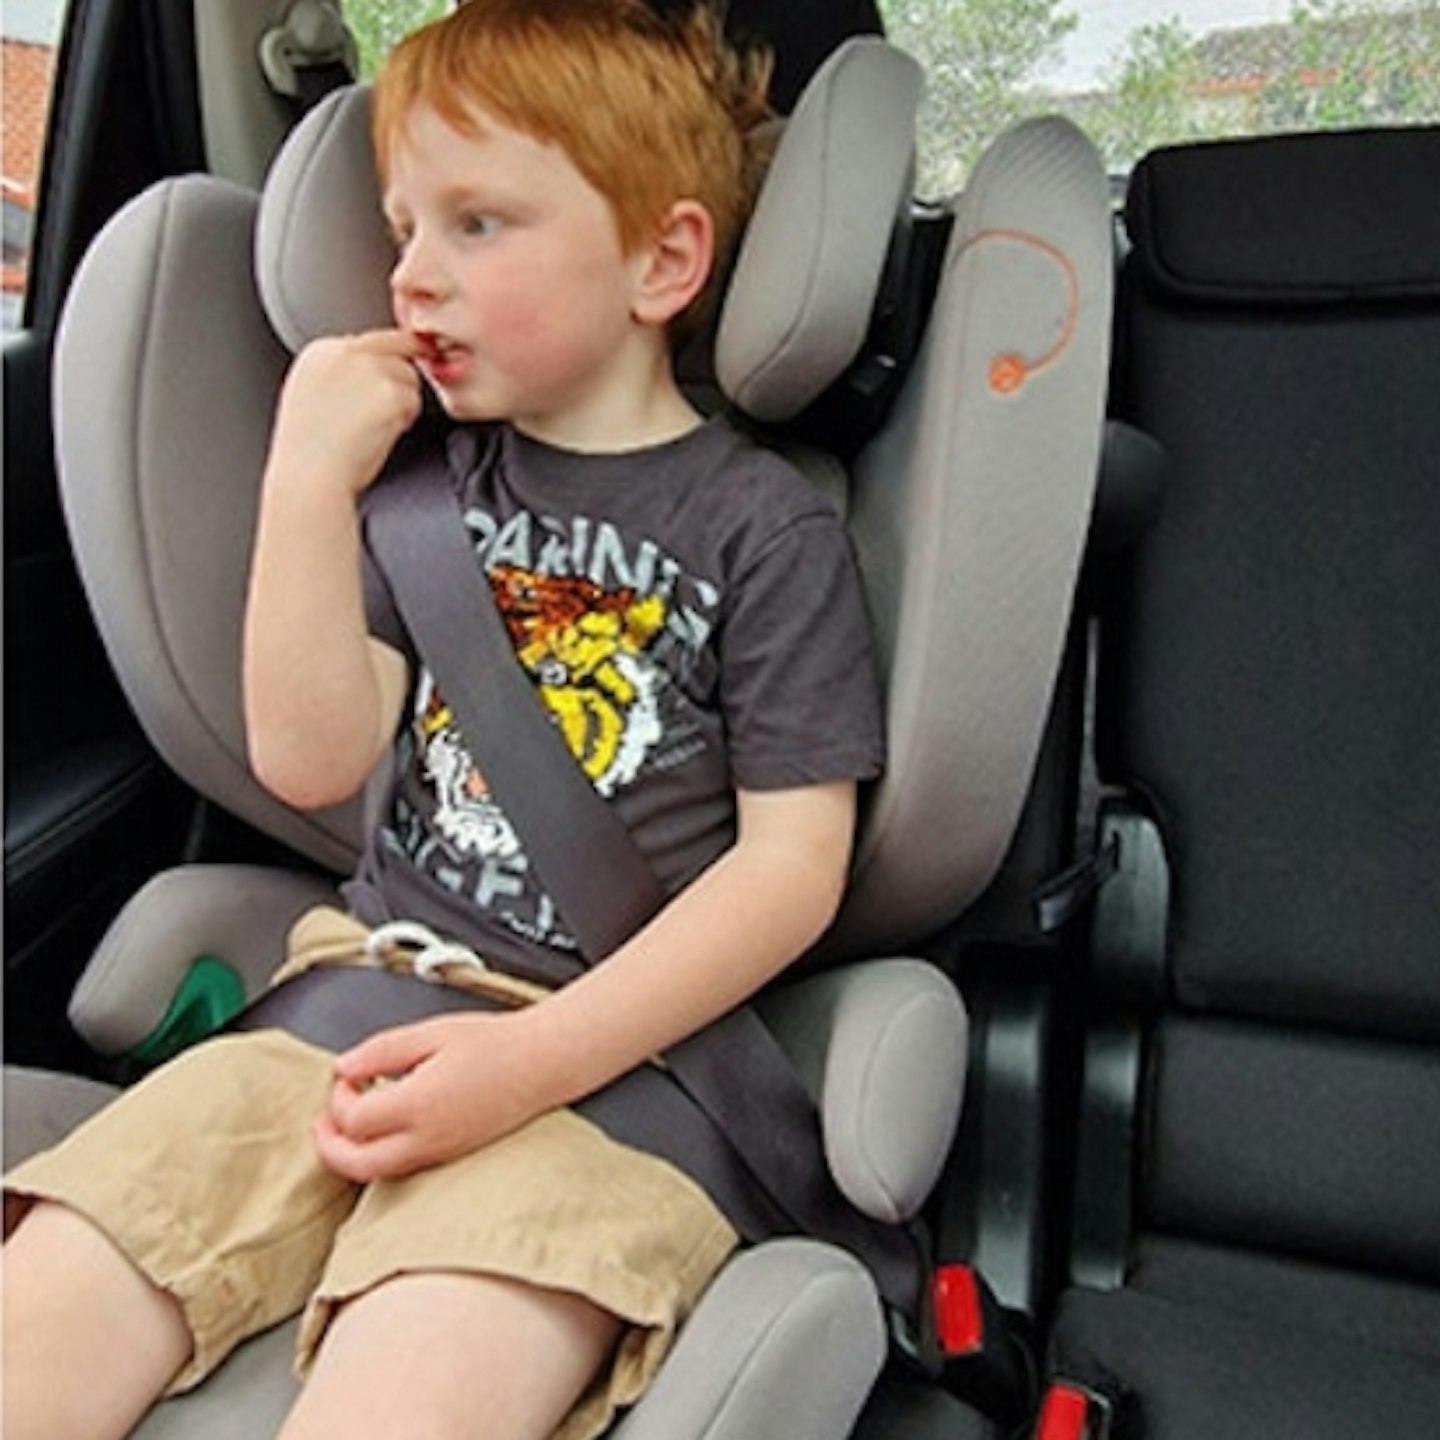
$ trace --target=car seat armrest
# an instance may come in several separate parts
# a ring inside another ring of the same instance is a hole
[[[806,1239],[785,1239],[745,1251],[723,1269],[681,1332],[671,1355],[639,1405],[617,1427],[612,1440],[751,1440],[758,1435],[848,1436],[887,1354],[882,1311],[872,1280],[857,1260],[834,1247]]]
[[[826,1155],[837,1183],[849,1199],[870,1216],[893,1223],[912,1219],[936,1182],[953,1140],[962,1100],[968,1048],[968,1018],[958,990],[935,966],[918,960],[890,959],[861,963],[813,975],[770,991],[759,1000],[760,1010],[820,1103]]]
[[[172,999],[198,957],[215,957],[237,973],[248,996],[256,993],[283,958],[286,933],[301,913],[317,905],[339,903],[334,886],[321,877],[255,865],[185,865],[158,874],[134,895],[111,924],[82,975],[70,1003],[69,1017],[77,1032],[102,1054],[125,1054],[141,1044],[162,1022]]]

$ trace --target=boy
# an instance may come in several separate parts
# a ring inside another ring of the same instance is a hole
[[[644,1390],[676,1325],[737,1241],[734,1229],[697,1182],[665,1161],[618,1143],[568,1108],[740,1004],[812,944],[835,914],[848,866],[856,783],[880,767],[878,712],[857,586],[839,525],[790,470],[692,409],[675,382],[670,353],[675,327],[691,322],[750,200],[745,134],[762,110],[762,74],[727,51],[708,12],[663,24],[637,0],[474,0],[398,49],[375,92],[375,130],[386,213],[397,240],[393,330],[314,343],[295,362],[282,394],[264,485],[245,637],[245,699],[254,766],[263,783],[294,805],[324,805],[354,793],[402,730],[393,803],[346,894],[353,916],[313,915],[297,926],[291,971],[338,949],[357,961],[401,919],[449,937],[433,953],[442,978],[534,1001],[499,1013],[465,1013],[383,1031],[338,1058],[276,1030],[226,1037],[190,1051],[10,1180],[10,1199],[33,1203],[7,1249],[7,1436],[75,1440],[124,1434],[159,1394],[196,1384],[241,1339],[305,1307],[299,1362],[308,1379],[283,1436],[592,1436]],[[577,979],[574,942],[403,627],[362,535],[363,498],[421,412],[423,383],[457,426],[435,484],[450,483],[517,650],[581,766],[634,833],[671,898],[651,922]],[[87,1355],[87,1385],[66,1383],[74,1354]]]

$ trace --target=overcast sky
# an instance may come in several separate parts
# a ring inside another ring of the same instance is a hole
[[[1044,78],[1062,88],[1085,88],[1124,47],[1128,33],[1141,26],[1172,18],[1180,20],[1191,33],[1198,35],[1214,29],[1238,28],[1271,22],[1289,15],[1293,0],[1071,0],[1069,8],[1080,16],[1080,23],[1067,41],[1063,63]]]
[[[0,25],[3,29],[4,38],[31,44],[54,45],[58,37],[59,20],[63,9],[63,0],[3,0],[0,10]]]

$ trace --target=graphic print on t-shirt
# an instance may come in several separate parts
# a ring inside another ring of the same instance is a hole
[[[569,748],[601,795],[612,795],[617,786],[632,782],[644,760],[663,737],[658,704],[663,675],[647,651],[665,623],[666,603],[659,595],[637,596],[631,587],[608,593],[587,578],[540,575],[506,565],[490,572],[491,589],[519,659],[536,684],[543,703],[558,724]]]
[[[612,524],[574,516],[564,523],[522,511],[500,526],[485,512],[471,508],[465,515],[506,631],[544,709],[592,783],[608,799],[634,783],[646,766],[683,764],[702,744],[679,691],[712,630],[719,594],[709,582],[687,576],[649,540],[628,547]],[[466,894],[517,933],[566,949],[575,945],[531,870],[522,843],[486,780],[433,676],[422,668],[416,692],[412,730],[405,757],[412,780],[394,811],[388,841],[424,873],[452,892]]]

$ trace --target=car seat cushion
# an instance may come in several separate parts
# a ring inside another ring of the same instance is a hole
[[[1210,1440],[1213,1436],[1304,1435],[1307,1440],[1353,1440],[1357,1435],[1410,1436],[1431,1433],[1440,1405],[1440,1360],[1326,1333],[1291,1316],[1200,1307],[1132,1287],[1111,1293],[1072,1291],[1060,1302],[1051,1357],[1054,1373],[1100,1384],[1132,1398],[1145,1434],[1155,1440]]]
[[[821,1098],[826,1158],[843,1192],[865,1213],[897,1224],[912,1219],[935,1183],[953,1140],[968,1053],[968,1017],[956,988],[927,963],[894,959],[843,967],[777,989],[763,997],[760,1008],[813,1093]]]
[[[1154,1140],[1143,1188],[1145,1212],[1159,1229],[1333,1263],[1440,1282],[1440,1150],[1433,1141],[1434,1117],[1440,1113],[1440,1060],[1433,1048],[1211,1017],[1175,1018],[1159,1028],[1149,1064]]]

